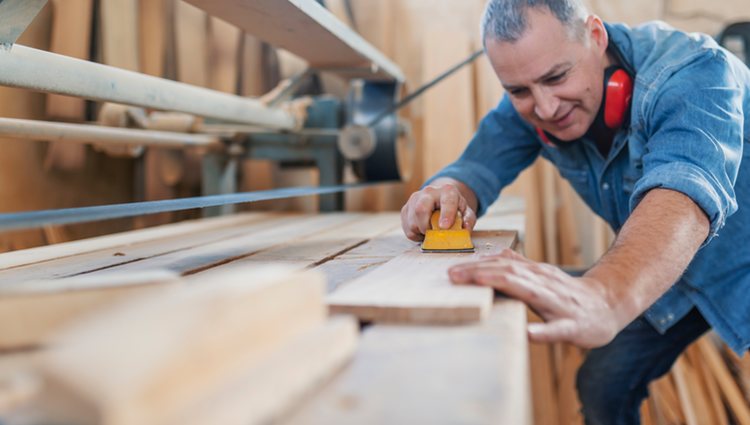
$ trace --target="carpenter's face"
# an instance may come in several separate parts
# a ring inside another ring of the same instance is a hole
[[[497,41],[490,38],[486,40],[487,53],[496,74],[507,91],[515,108],[522,117],[536,127],[540,128],[563,141],[572,141],[583,136],[596,118],[602,99],[604,69],[609,65],[606,50],[608,40],[605,28],[598,17],[590,16],[585,23],[581,34],[576,36],[549,12],[530,8],[527,12],[527,29],[520,39],[514,42]]]

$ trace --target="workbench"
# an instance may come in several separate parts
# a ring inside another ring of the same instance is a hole
[[[531,424],[531,407],[525,308],[521,303],[498,296],[487,318],[475,323],[455,325],[385,324],[364,324],[354,358],[328,382],[323,383],[286,417],[285,421],[292,424],[371,423],[478,423]],[[403,236],[398,213],[338,213],[307,215],[257,212],[187,222],[0,255],[0,286],[22,281],[44,281],[81,276],[88,278],[144,274],[150,271],[171,271],[185,279],[244,263],[282,263],[292,267],[319,269],[327,276],[327,292],[333,293],[355,279],[375,270],[393,258],[418,246]],[[510,197],[497,204],[479,222],[477,228],[523,232],[523,203]],[[37,347],[27,347],[32,353]]]

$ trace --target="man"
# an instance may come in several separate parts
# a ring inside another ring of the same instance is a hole
[[[540,154],[554,164],[592,209],[611,225],[618,235],[610,250],[581,277],[572,277],[549,265],[536,263],[508,251],[487,261],[456,266],[448,272],[454,283],[487,285],[528,304],[545,322],[528,326],[528,336],[534,342],[564,341],[591,349],[576,381],[587,424],[639,424],[638,410],[650,381],[667,372],[683,349],[711,327],[738,353],[750,347],[750,251],[745,245],[750,238],[750,163],[743,148],[750,134],[750,70],[706,35],[680,33],[662,23],[649,23],[635,28],[606,24],[586,11],[578,0],[489,0],[481,25],[486,53],[507,95],[484,119],[463,155],[428,181],[402,208],[402,225],[408,238],[422,240],[432,210],[441,209],[440,227],[448,228],[459,209],[468,229],[507,185]],[[617,74],[628,77],[605,90],[604,83]]]

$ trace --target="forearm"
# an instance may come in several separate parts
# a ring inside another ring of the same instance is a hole
[[[707,236],[709,229],[709,220],[703,211],[689,198],[681,193],[664,189],[653,189],[645,196],[621,230],[613,246],[585,276],[603,282],[619,322],[624,326],[646,310],[678,280]]]

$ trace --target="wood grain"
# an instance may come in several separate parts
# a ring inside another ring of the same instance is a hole
[[[447,269],[456,263],[477,260],[482,256],[499,253],[503,248],[513,248],[517,240],[516,232],[491,231],[487,232],[476,232],[471,236],[477,251],[472,254],[425,254],[415,247],[396,257],[375,270],[339,288],[326,298],[332,313],[343,313],[356,315],[361,321],[423,323],[464,323],[478,321],[486,317],[492,305],[493,289],[485,287],[453,285],[448,278]]]
[[[213,16],[226,20],[247,32],[275,46],[288,50],[309,62],[312,66],[324,68],[340,68],[340,73],[353,77],[365,77],[404,80],[401,70],[382,54],[313,0],[187,0]],[[375,72],[371,72],[371,65],[376,65]]]
[[[93,407],[99,423],[114,425],[179,423],[183,413],[222,389],[224,384],[254,365],[261,365],[288,342],[322,324],[325,317],[325,308],[322,302],[324,283],[322,275],[313,272],[289,273],[276,267],[227,273],[223,278],[175,289],[155,297],[143,297],[109,310],[68,330],[54,340],[55,348],[44,353],[40,362],[47,382]]]
[[[487,321],[480,324],[461,326],[446,326],[375,325],[364,331],[354,361],[337,380],[333,382],[291,417],[287,424],[435,424],[442,423],[531,425],[525,311],[524,305],[514,301],[502,300],[495,305]]]

